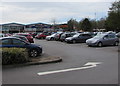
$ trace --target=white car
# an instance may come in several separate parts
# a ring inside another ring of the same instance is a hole
[[[46,36],[46,40],[54,40],[55,36],[57,33],[55,33],[49,36]]]
[[[5,37],[5,34],[1,33],[0,34],[0,38],[3,37]]]

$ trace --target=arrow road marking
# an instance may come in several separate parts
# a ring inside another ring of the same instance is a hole
[[[83,65],[83,67],[75,68],[61,70],[52,71],[44,72],[36,73],[39,75],[44,75],[57,73],[66,72],[78,70],[86,69],[95,67],[103,62],[89,62]]]

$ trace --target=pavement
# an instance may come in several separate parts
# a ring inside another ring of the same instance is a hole
[[[61,62],[62,60],[62,58],[57,56],[52,56],[45,53],[39,56],[34,58],[30,58],[30,61],[26,63],[18,64],[7,65],[3,65],[4,68],[10,67],[14,67],[23,66],[34,65],[45,64],[52,63]]]
[[[43,47],[43,51],[47,54],[42,55],[45,57],[53,56],[62,57],[63,60],[64,61],[51,64],[37,65],[24,66],[9,68],[3,68],[2,71],[2,83],[5,84],[48,84],[100,84],[100,85],[101,86],[105,86],[101,84],[117,84],[118,82],[118,47],[116,46],[109,46],[98,48],[100,47],[89,47],[84,43],[69,44],[62,42],[57,41],[53,41],[39,40],[35,39],[35,44],[41,45]],[[110,86],[112,85],[108,85],[106,86]],[[102,64],[97,64],[100,63]],[[88,66],[85,65],[87,64]]]

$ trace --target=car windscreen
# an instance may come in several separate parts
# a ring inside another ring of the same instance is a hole
[[[100,34],[95,36],[92,38],[97,39],[102,38],[106,35],[104,34]]]
[[[50,36],[55,36],[57,34],[55,33]]]
[[[76,34],[74,35],[73,36],[73,37],[77,37],[81,34]]]

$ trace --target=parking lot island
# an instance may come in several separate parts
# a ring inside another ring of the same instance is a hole
[[[18,64],[7,65],[3,65],[3,68],[14,67],[23,66],[36,65],[45,64],[52,63],[61,62],[62,60],[62,58],[58,56],[52,56],[47,54],[43,54],[43,55],[33,58],[30,58],[30,61],[26,63]]]

